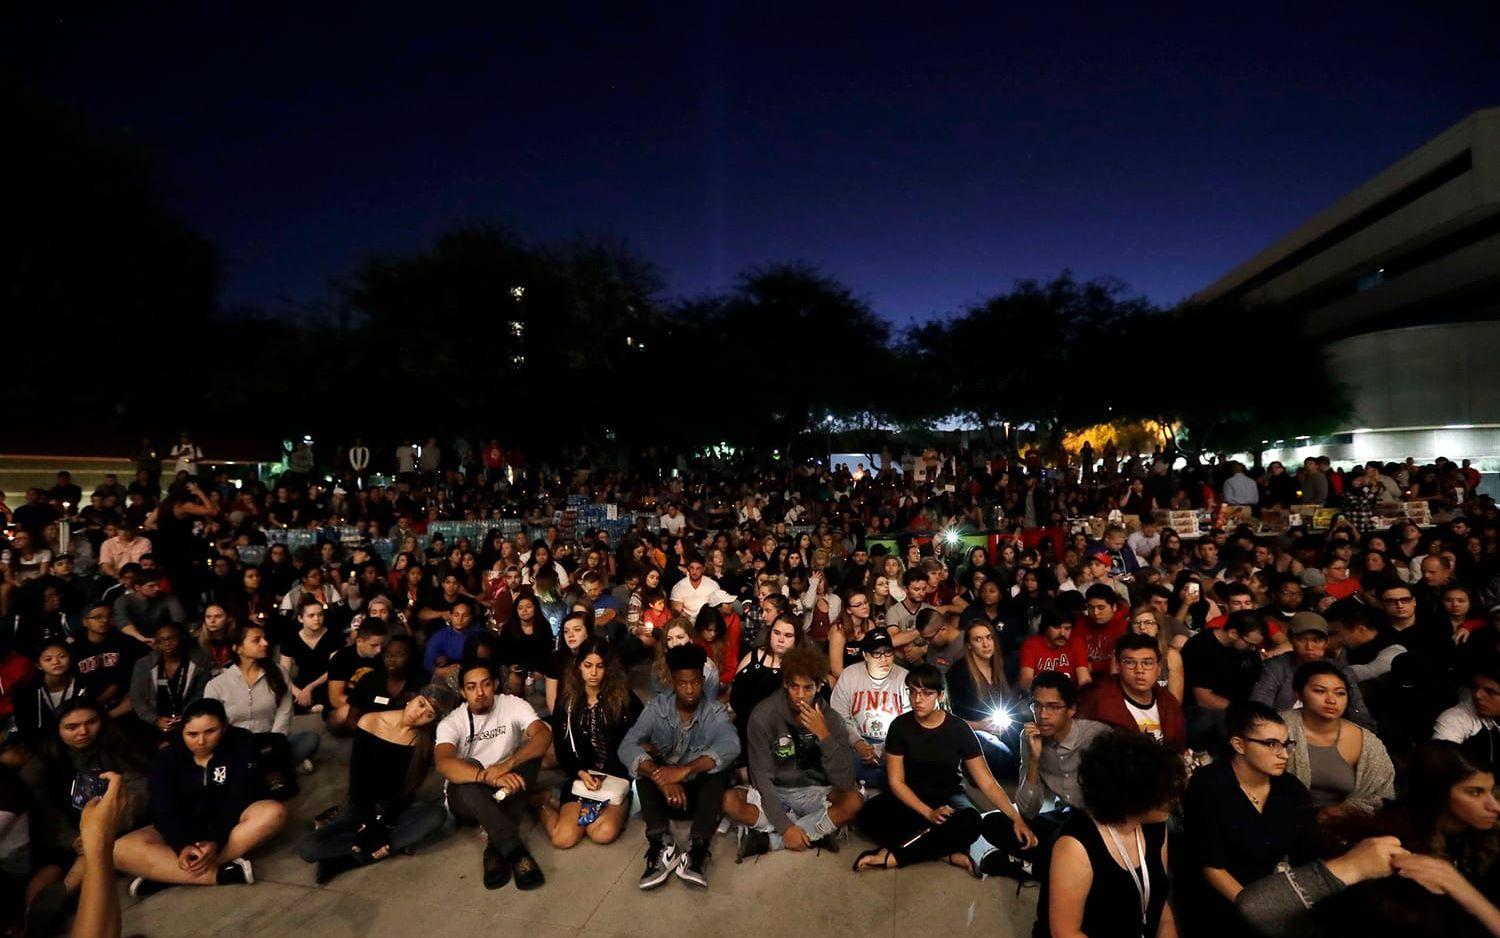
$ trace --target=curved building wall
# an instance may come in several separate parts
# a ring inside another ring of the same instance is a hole
[[[1349,387],[1355,410],[1351,428],[1418,428],[1489,424],[1500,426],[1500,321],[1487,321],[1408,327],[1354,336],[1328,343],[1327,352],[1332,373]]]
[[[1369,460],[1401,461],[1409,456],[1426,463],[1441,455],[1453,460],[1471,459],[1489,483],[1500,470],[1500,321],[1482,321],[1399,328],[1340,339],[1327,344],[1330,370],[1349,390],[1355,413],[1344,431],[1322,441],[1293,441],[1302,445],[1272,445],[1262,457],[1294,465],[1307,456],[1326,455],[1339,467]]]

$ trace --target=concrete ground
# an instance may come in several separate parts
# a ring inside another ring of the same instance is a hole
[[[120,880],[125,935],[195,938],[299,935],[303,938],[446,935],[521,932],[529,938],[605,938],[616,935],[660,936],[690,933],[696,938],[787,938],[788,933],[858,935],[862,938],[908,938],[915,933],[1017,938],[1031,934],[1038,888],[1006,879],[976,880],[944,864],[924,864],[906,869],[852,874],[854,855],[872,845],[852,834],[838,855],[777,853],[736,865],[734,836],[716,838],[707,891],[696,889],[673,877],[655,891],[643,892],[637,886],[644,850],[643,826],[637,816],[615,844],[601,846],[586,842],[568,851],[555,851],[535,829],[527,833],[528,844],[548,879],[541,889],[523,893],[510,884],[494,892],[483,889],[480,872],[481,842],[473,828],[460,828],[413,856],[400,856],[345,874],[324,887],[314,885],[314,869],[296,855],[296,844],[318,812],[341,799],[346,788],[349,745],[325,737],[316,774],[306,778],[283,833],[253,856],[256,885],[218,888],[175,887],[139,901],[128,896],[124,877]],[[317,721],[299,717],[298,728],[313,728]]]

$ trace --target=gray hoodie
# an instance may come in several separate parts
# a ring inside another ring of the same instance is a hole
[[[838,713],[825,706],[821,708],[829,732],[826,738],[819,741],[800,726],[792,712],[785,689],[778,689],[755,707],[748,722],[746,748],[751,780],[761,795],[761,803],[768,820],[781,834],[793,823],[782,808],[777,789],[829,786],[836,790],[847,791],[855,788],[855,759],[844,722]]]

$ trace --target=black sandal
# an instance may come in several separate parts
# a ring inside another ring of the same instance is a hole
[[[886,848],[877,847],[860,853],[856,858],[852,868],[855,873],[873,869],[892,869],[898,865],[894,862],[894,855]],[[877,856],[884,853],[885,857],[881,864],[877,865],[861,866],[865,861]]]

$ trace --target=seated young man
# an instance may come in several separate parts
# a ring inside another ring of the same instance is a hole
[[[723,704],[703,694],[705,651],[695,644],[671,647],[665,655],[674,693],[656,696],[628,732],[619,750],[620,761],[635,779],[648,841],[648,850],[639,888],[650,889],[661,885],[673,871],[687,883],[705,888],[710,841],[720,821],[724,794],[741,748],[735,726]],[[691,817],[690,844],[685,856],[676,847],[669,824],[673,817]]]
[[[1021,690],[1028,690],[1038,674],[1050,672],[1060,673],[1074,682],[1076,687],[1082,687],[1092,680],[1088,648],[1082,636],[1076,633],[1072,622],[1050,611],[1044,611],[1038,634],[1031,635],[1022,644],[1020,650],[1020,665],[1018,683]]]
[[[886,780],[883,752],[887,730],[894,719],[910,709],[909,696],[905,683],[908,670],[895,663],[895,652],[890,635],[882,629],[869,631],[861,641],[862,662],[846,667],[832,693],[828,709],[839,716],[857,759],[856,768],[857,778],[870,786],[884,787]]]
[[[752,787],[729,789],[724,798],[724,814],[745,826],[740,849],[740,859],[784,848],[798,852],[813,846],[837,852],[836,830],[853,820],[863,803],[855,783],[855,756],[840,715],[816,699],[830,666],[826,655],[805,646],[788,651],[781,660],[782,692],[772,694],[755,707],[749,720],[746,744]]]
[[[1186,749],[1186,722],[1181,704],[1165,687],[1158,684],[1161,671],[1160,647],[1157,639],[1148,635],[1130,634],[1120,638],[1114,648],[1114,656],[1119,668],[1118,675],[1093,682],[1079,694],[1078,717],[1101,722],[1128,731],[1137,731],[1151,735],[1179,753]]]
[[[1077,704],[1079,691],[1068,677],[1056,671],[1038,674],[1030,689],[1033,720],[1023,725],[1020,782],[1014,799],[1020,812],[1026,818],[1035,818],[1044,811],[1083,807],[1082,796],[1078,784],[1078,769],[1083,753],[1095,739],[1112,731],[1105,723],[1078,718]]]
[[[377,680],[384,680],[383,650],[389,635],[389,627],[381,619],[370,617],[362,621],[357,630],[354,643],[341,648],[331,656],[328,671],[328,694],[330,705],[327,715],[328,728],[335,733],[351,732],[349,692],[355,683],[374,673]]]
[[[551,731],[525,700],[497,691],[499,665],[486,659],[468,659],[458,667],[465,704],[443,719],[436,730],[435,764],[447,783],[447,802],[457,819],[481,825],[489,838],[483,856],[483,879],[486,889],[499,889],[511,879],[513,870],[518,889],[532,889],[544,884],[543,873],[524,845],[519,830],[525,802],[518,794],[535,782],[541,759],[551,745]]]

